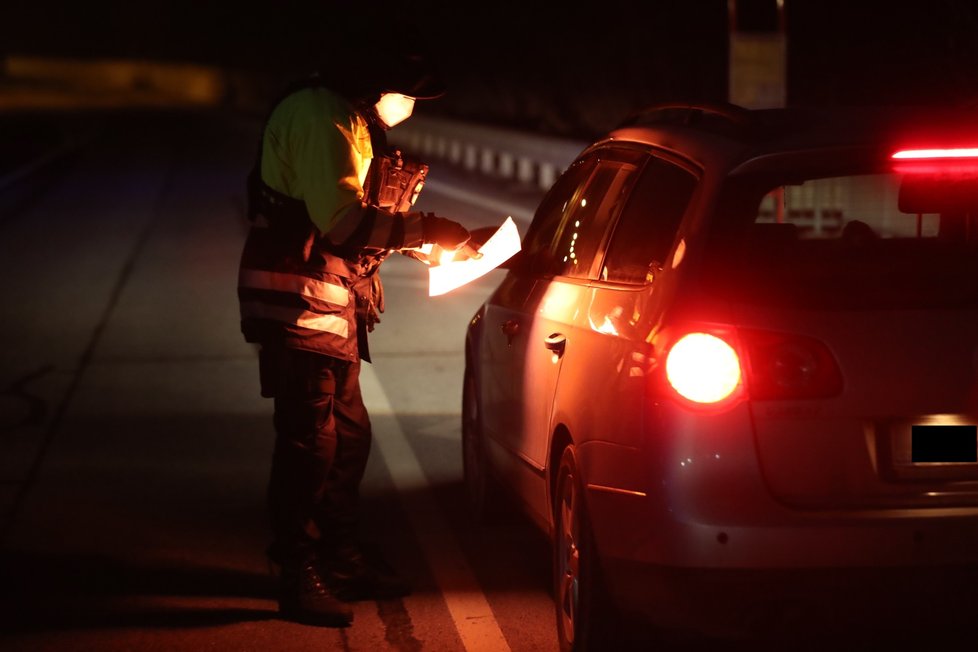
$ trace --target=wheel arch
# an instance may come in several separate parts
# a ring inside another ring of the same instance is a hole
[[[574,442],[569,430],[564,424],[558,424],[553,431],[547,465],[547,485],[549,512],[549,529],[551,536],[553,533],[555,501],[557,476],[561,458],[565,449]]]

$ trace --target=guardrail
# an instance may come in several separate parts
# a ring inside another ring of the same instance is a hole
[[[586,146],[586,142],[551,137],[448,119],[415,116],[388,132],[390,142],[418,154],[445,160],[466,170],[536,185],[545,191]]]

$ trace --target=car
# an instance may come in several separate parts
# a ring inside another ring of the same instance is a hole
[[[707,633],[751,632],[751,625],[813,613],[844,597],[868,601],[900,589],[934,598],[930,577],[971,583],[978,552],[978,120],[973,111],[927,107],[810,107],[752,110],[722,103],[668,103],[642,109],[582,151],[544,196],[502,280],[467,326],[462,414],[464,481],[472,511],[483,519],[515,501],[552,539],[557,633],[562,650],[600,649],[623,616],[664,629],[688,628]]]

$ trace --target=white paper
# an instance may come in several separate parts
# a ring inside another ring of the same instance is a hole
[[[500,227],[478,250],[483,256],[478,259],[467,259],[429,267],[429,296],[441,295],[467,284],[494,269],[518,252],[521,247],[520,238],[516,225],[510,216]]]

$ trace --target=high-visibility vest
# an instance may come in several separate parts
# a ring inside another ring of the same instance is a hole
[[[334,247],[312,222],[304,201],[276,191],[261,180],[260,162],[249,177],[249,208],[251,227],[244,246],[239,269],[238,290],[242,332],[247,342],[262,343],[277,342],[285,346],[353,361],[359,358],[356,311],[358,298],[362,301],[373,300],[371,277],[388,252],[384,250],[344,252]],[[365,332],[359,344],[365,348]]]
[[[242,331],[247,341],[259,343],[280,342],[286,346],[353,361],[359,358],[357,336],[355,287],[371,269],[368,265],[346,259],[327,250],[326,241],[306,216],[303,222],[284,224],[263,214],[253,222],[242,253],[238,284]]]

